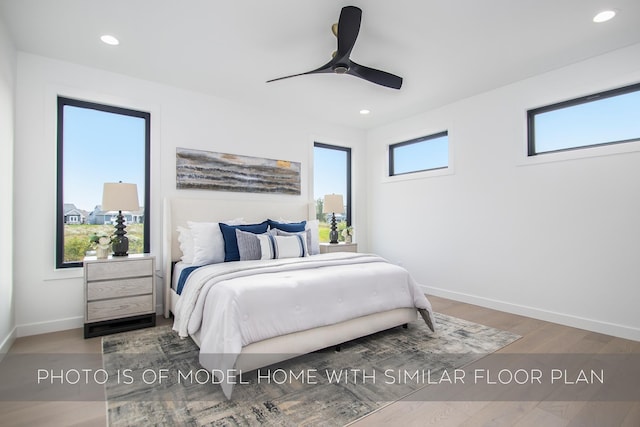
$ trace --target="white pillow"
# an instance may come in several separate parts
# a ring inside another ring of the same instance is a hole
[[[224,239],[218,222],[196,222],[188,221],[187,223],[191,231],[194,247],[192,265],[204,265],[224,262],[225,256],[225,248]],[[223,222],[230,225],[239,225],[245,221],[241,218],[237,218],[232,220],[224,221]]]
[[[277,259],[303,257],[307,256],[308,253],[306,239],[304,236],[298,234],[289,236],[275,236],[268,234],[255,235],[259,239],[261,252],[261,259]]]
[[[177,228],[178,236],[178,240],[180,248],[182,255],[181,260],[185,263],[192,264],[194,255],[194,243],[192,234],[191,229],[186,227],[178,226]]]
[[[309,255],[315,255],[320,253],[319,240],[319,222],[318,218],[313,220],[306,220],[305,230],[311,230],[311,240],[309,244],[308,251]],[[293,221],[281,218],[280,217],[279,222],[286,223],[290,223],[299,222],[301,221]]]
[[[305,228],[306,230],[310,230],[311,234],[311,241],[310,246],[308,249],[310,255],[316,255],[320,253],[319,238],[319,220],[317,219],[307,221]]]

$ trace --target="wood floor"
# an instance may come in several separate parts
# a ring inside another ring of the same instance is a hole
[[[392,425],[403,426],[546,426],[640,427],[640,402],[584,402],[534,401],[514,402],[492,401],[487,402],[425,401],[415,400],[396,402],[351,424],[356,427]],[[640,343],[515,315],[436,297],[429,296],[435,311],[519,334],[523,337],[500,351],[507,353],[640,353]],[[22,402],[0,402],[0,426],[106,426],[106,402]],[[101,338],[83,339],[81,329],[16,339],[9,353],[101,353]],[[166,320],[159,316],[158,325],[167,324]]]

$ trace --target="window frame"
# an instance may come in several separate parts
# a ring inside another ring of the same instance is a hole
[[[535,118],[537,115],[597,101],[618,96],[640,91],[640,82],[634,84],[625,86],[588,95],[532,109],[527,110],[527,157],[531,158],[541,155],[574,151],[634,142],[640,141],[640,137],[631,139],[612,141],[564,148],[553,150],[537,152],[535,145]]]
[[[346,153],[346,163],[347,171],[346,169],[347,188],[345,197],[346,203],[346,223],[349,227],[352,223],[352,152],[351,147],[340,146],[314,141],[314,148],[332,149],[333,150],[342,151]]]
[[[143,247],[143,253],[150,253],[150,203],[151,163],[151,114],[147,112],[66,97],[57,95],[57,125],[56,156],[56,234],[55,249],[56,269],[76,268],[84,266],[82,261],[70,262],[64,262],[64,219],[63,170],[64,160],[63,156],[64,150],[64,106],[90,109],[110,113],[130,116],[143,119],[145,123],[145,163],[144,219],[143,230],[144,234]]]
[[[448,129],[434,134],[431,134],[392,144],[389,144],[388,149],[388,177],[395,177],[406,176],[412,174],[441,170],[449,169],[450,165],[449,156],[448,157],[447,166],[423,169],[419,169],[400,173],[395,173],[394,168],[395,170],[394,163],[395,157],[394,152],[396,148],[400,148],[409,145],[417,144],[446,136],[447,138],[447,150],[449,153],[449,134]]]

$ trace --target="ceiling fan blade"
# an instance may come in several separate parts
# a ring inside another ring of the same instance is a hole
[[[324,65],[316,69],[309,71],[292,75],[290,75],[269,80],[266,83],[277,81],[294,77],[305,75],[322,73],[326,73],[333,72],[332,67],[334,63],[334,60],[331,60],[331,61]]]
[[[349,56],[358,36],[361,22],[362,9],[354,6],[345,6],[341,11],[338,23],[338,32],[337,36],[338,42],[338,48],[336,58],[344,58]]]
[[[360,65],[350,60],[350,65],[347,74],[349,74],[383,86],[395,89],[400,89],[402,85],[403,79],[400,77],[390,73],[383,71]]]

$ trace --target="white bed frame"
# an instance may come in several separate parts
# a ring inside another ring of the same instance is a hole
[[[222,221],[241,217],[250,222],[260,222],[268,218],[275,219],[301,220],[314,217],[314,207],[311,203],[296,201],[222,200],[174,198],[165,200],[163,222],[164,294],[164,314],[167,319],[174,310],[179,297],[171,287],[173,262],[179,261],[182,254],[179,245],[177,231],[178,226],[187,226],[187,221],[206,222]],[[275,363],[291,357],[333,346],[367,335],[414,321],[417,316],[417,310],[412,308],[401,308],[361,317],[336,324],[285,335],[250,344],[244,347],[236,363],[236,369],[245,372]],[[199,336],[195,335],[194,340],[200,345]]]

